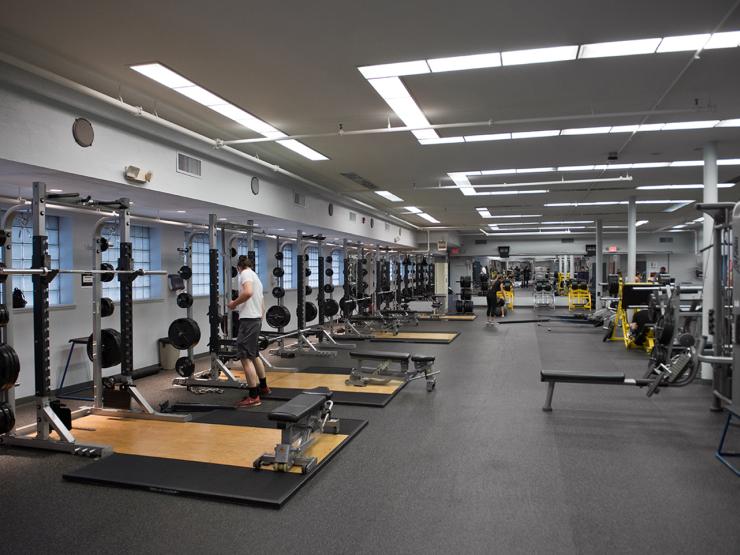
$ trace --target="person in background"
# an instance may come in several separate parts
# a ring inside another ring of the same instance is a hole
[[[486,295],[487,305],[487,323],[495,323],[495,319],[497,310],[500,305],[500,301],[504,301],[497,296],[497,291],[501,291],[503,296],[503,281],[502,276],[495,274],[492,279],[492,281]]]
[[[237,404],[240,409],[261,406],[260,394],[265,395],[271,393],[268,387],[264,365],[259,357],[259,336],[261,331],[264,312],[263,288],[258,276],[254,271],[254,261],[243,255],[238,258],[237,264],[239,289],[239,296],[228,303],[229,310],[239,310],[239,327],[236,342],[237,350],[245,375],[248,386],[248,395]]]
[[[523,271],[523,281],[522,286],[523,288],[527,288],[529,284],[529,282],[531,275],[531,271],[529,267],[525,267]]]

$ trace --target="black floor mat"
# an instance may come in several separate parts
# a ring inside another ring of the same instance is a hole
[[[363,420],[341,419],[341,432],[349,436],[312,471],[306,475],[274,472],[269,470],[257,471],[246,468],[189,461],[121,454],[113,454],[62,476],[68,481],[148,490],[154,492],[210,498],[230,502],[250,504],[274,508],[279,508],[315,475],[368,424]],[[242,411],[213,411],[220,414],[205,415],[197,420],[203,422],[240,425],[256,425],[252,422],[265,418],[258,413]]]

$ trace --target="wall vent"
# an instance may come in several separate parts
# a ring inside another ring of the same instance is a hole
[[[562,238],[561,241],[561,243],[574,243],[575,241],[575,239],[573,238]]]
[[[355,222],[357,218],[357,214],[354,212],[349,211],[349,219],[351,222]]]
[[[306,203],[306,199],[305,195],[294,191],[293,196],[294,200],[294,204],[305,207]]]
[[[662,243],[672,243],[673,241],[673,237],[659,237],[659,242]]]
[[[177,172],[191,176],[200,178],[202,175],[202,162],[201,160],[182,153],[177,153]]]
[[[487,243],[487,239],[475,239],[475,244],[478,245],[486,245]]]

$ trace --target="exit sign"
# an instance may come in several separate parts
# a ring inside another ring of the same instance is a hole
[[[618,247],[615,245],[613,245],[608,247],[608,252],[612,253],[617,252],[618,252]]]

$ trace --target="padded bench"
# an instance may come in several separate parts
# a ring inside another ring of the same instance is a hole
[[[351,358],[371,360],[390,360],[396,362],[404,362],[408,363],[412,355],[409,353],[405,353],[385,351],[367,351],[363,352],[353,351],[349,353]]]
[[[436,376],[440,371],[434,371],[433,367],[436,357],[422,354],[416,354],[386,351],[367,351],[363,352],[351,351],[349,357],[360,361],[357,368],[353,369],[348,380],[346,380],[347,385],[365,386],[370,385],[386,385],[392,377],[407,382],[419,379],[425,379],[427,384],[427,390],[431,392],[436,386]],[[362,360],[373,360],[381,363],[374,369],[362,368]],[[392,362],[400,364],[400,369],[388,369],[388,363]],[[414,362],[414,369],[409,368],[410,362]]]
[[[268,419],[274,421],[281,422],[296,423],[320,409],[326,401],[332,397],[332,392],[327,388],[317,388],[313,390],[304,391],[286,403],[280,406],[268,414]]]

